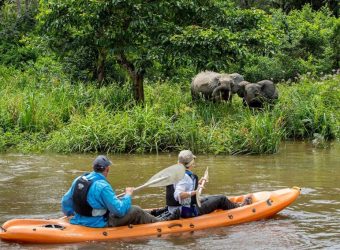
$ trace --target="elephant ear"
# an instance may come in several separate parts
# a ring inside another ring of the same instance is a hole
[[[244,81],[244,79],[243,75],[241,75],[237,73],[233,73],[231,74],[230,75],[230,76],[232,79],[234,83],[234,84],[238,84],[243,81]]]
[[[221,82],[220,84],[220,77],[222,76],[218,75],[216,76],[215,76],[212,78],[211,79],[209,83],[209,86],[212,91],[217,87],[220,86]]]

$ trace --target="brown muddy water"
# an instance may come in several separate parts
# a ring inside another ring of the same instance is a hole
[[[236,195],[266,190],[270,191],[287,187],[298,186],[302,187],[302,194],[294,203],[271,219],[231,226],[167,236],[103,242],[89,242],[78,244],[56,245],[22,245],[0,241],[0,249],[138,249],[283,249],[340,249],[340,143],[334,143],[329,149],[315,149],[310,144],[301,142],[291,142],[281,146],[279,153],[272,155],[250,156],[217,156],[197,155],[196,172],[201,176],[208,165],[210,179],[204,194],[217,194]],[[70,186],[73,179],[82,173],[89,170],[95,155],[28,155],[9,153],[11,154],[0,154],[0,225],[11,218],[54,218],[61,217],[60,202],[62,196]],[[161,169],[176,163],[177,157],[175,153],[158,155],[110,155],[113,165],[110,173],[109,180],[118,193],[122,192],[125,186],[139,186]],[[146,208],[164,206],[164,188],[148,188],[135,193],[133,203]]]

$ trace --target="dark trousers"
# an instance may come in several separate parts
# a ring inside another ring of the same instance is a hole
[[[198,207],[197,206],[199,215],[207,214],[212,212],[216,210],[217,209],[227,210],[232,209],[238,207],[238,205],[237,204],[230,201],[226,196],[222,195],[213,195],[203,198],[201,201],[201,207]]]
[[[143,224],[152,223],[160,221],[160,220],[149,213],[145,211],[138,206],[131,206],[131,207],[127,214],[121,218],[111,215],[109,217],[108,223],[108,227],[112,227],[123,226],[131,224],[135,225],[139,224]]]

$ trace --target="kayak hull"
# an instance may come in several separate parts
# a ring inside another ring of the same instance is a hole
[[[24,243],[71,243],[89,241],[100,241],[147,236],[169,234],[200,230],[216,227],[227,226],[268,218],[274,215],[289,205],[296,200],[300,193],[300,188],[294,187],[268,192],[259,192],[253,194],[253,203],[249,205],[229,210],[221,210],[208,214],[192,218],[160,222],[149,224],[124,226],[111,228],[92,228],[70,224],[68,218],[52,219],[15,219],[5,222],[0,229],[0,240]],[[230,197],[230,200],[237,202],[242,202],[246,195]]]

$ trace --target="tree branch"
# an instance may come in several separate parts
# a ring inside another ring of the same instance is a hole
[[[122,65],[126,70],[127,68],[127,70],[132,77],[136,76],[135,75],[135,66],[130,62],[128,60],[123,52],[120,52],[117,58],[118,63]]]

